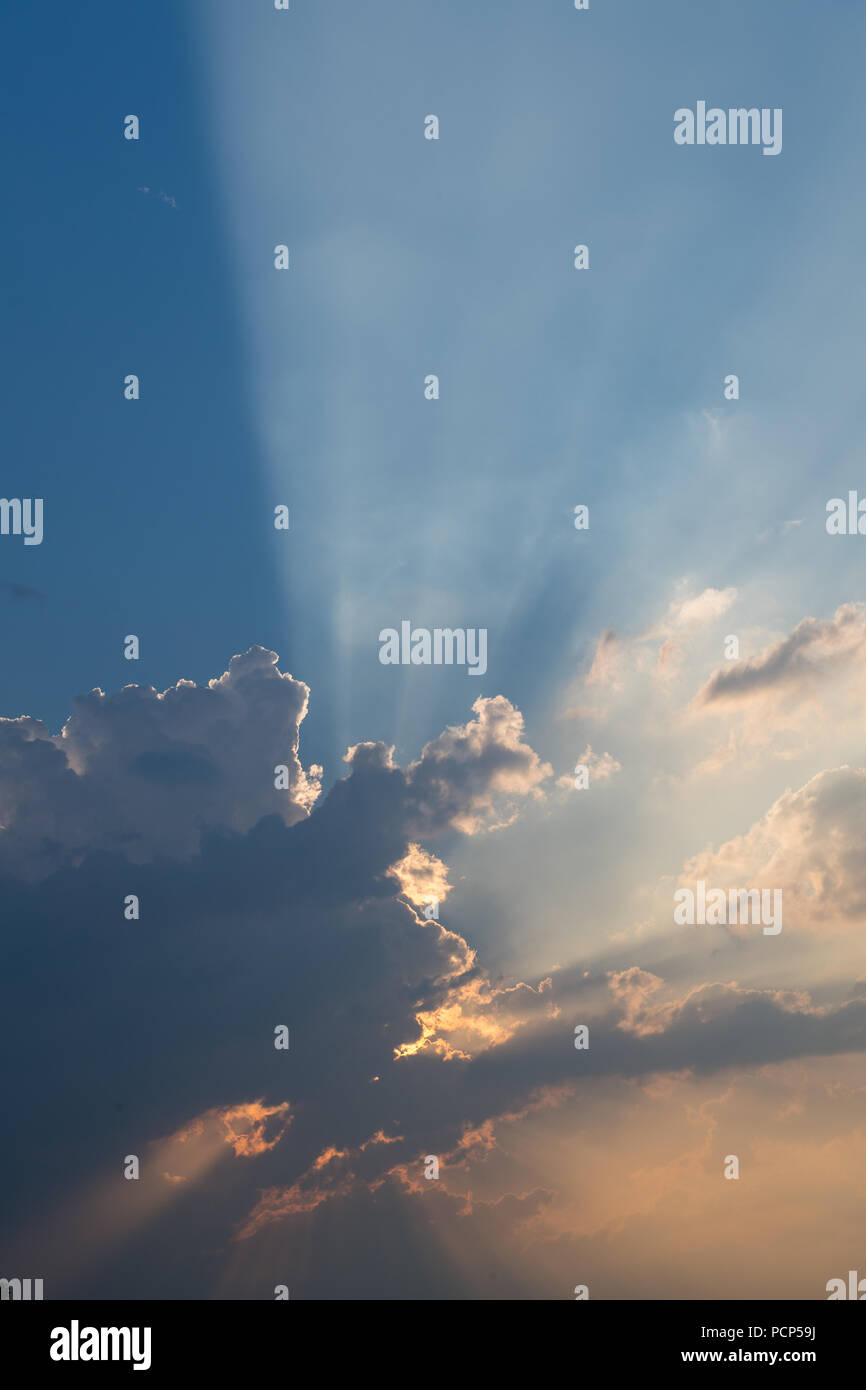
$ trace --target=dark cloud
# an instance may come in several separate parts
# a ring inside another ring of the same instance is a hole
[[[840,607],[832,619],[824,622],[807,617],[785,638],[769,647],[757,657],[717,670],[695,697],[696,706],[705,706],[720,702],[761,697],[770,692],[791,690],[835,676],[841,668],[864,659],[866,652],[866,614],[861,604],[850,603]]]
[[[0,893],[6,925],[2,1003],[6,1034],[17,1043],[4,1109],[9,1129],[0,1157],[7,1225],[3,1246],[54,1283],[52,1296],[208,1296],[231,1284],[234,1296],[253,1296],[296,1239],[314,1241],[303,1267],[282,1280],[312,1296],[350,1296],[364,1285],[378,1297],[448,1296],[446,1267],[431,1257],[430,1214],[442,1210],[455,1230],[477,1234],[487,1217],[503,1229],[500,1244],[516,1257],[510,1231],[543,1200],[525,1193],[464,1220],[450,1197],[419,1198],[410,1180],[424,1154],[450,1155],[457,1165],[494,1144],[495,1121],[572,1094],[589,1078],[726,1068],[866,1048],[866,1000],[818,1010],[799,997],[718,984],[674,998],[646,971],[584,978],[566,970],[536,984],[490,981],[464,937],[412,910],[390,871],[415,838],[496,825],[548,774],[523,738],[522,719],[506,699],[478,700],[468,724],[447,730],[404,769],[382,745],[361,744],[348,754],[348,775],[309,809],[289,794],[281,813],[255,814],[273,760],[290,764],[295,786],[307,786],[297,755],[297,729],[306,707],[307,687],[277,672],[273,655],[254,650],[206,688],[182,684],[163,696],[137,688],[79,701],[63,741],[50,739],[34,720],[6,721],[0,742],[7,826]],[[168,1138],[197,1127],[218,1132],[220,1114],[262,1103],[262,1139],[247,1155],[217,1139],[223,1160],[190,1182],[163,1153],[168,1142],[180,1158],[200,1141]],[[339,1273],[318,1242],[343,1240],[354,1250]],[[364,1276],[372,1227],[381,1222],[382,1264]],[[119,1174],[125,1154],[142,1157],[142,1182],[128,1185]],[[95,1183],[105,1186],[104,1218],[92,1217],[85,1195]],[[114,1229],[118,1247],[94,1254],[99,1222]],[[573,1026],[591,1024],[591,1049],[575,1051]],[[503,1276],[497,1295],[527,1288],[519,1276]],[[123,908],[130,893],[140,899],[140,920],[126,920]],[[274,1028],[290,1029],[289,1051],[274,1048]],[[246,1269],[258,1246],[270,1252],[255,1275]],[[253,784],[252,808],[227,800]],[[144,1215],[135,1230],[124,1228],[137,1204]]]

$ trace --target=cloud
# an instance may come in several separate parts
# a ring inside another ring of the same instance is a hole
[[[797,519],[791,519],[776,523],[758,534],[757,538],[758,542],[763,542],[771,537],[778,536],[786,536],[804,524],[805,517]]]
[[[789,636],[769,646],[755,658],[717,670],[699,691],[694,702],[696,709],[721,704],[761,704],[765,709],[776,699],[788,695],[801,696],[855,668],[861,677],[866,659],[866,607],[859,603],[849,603],[839,607],[831,620],[803,619]]]
[[[585,686],[589,688],[596,687],[618,689],[620,685],[620,674],[623,657],[621,640],[613,630],[607,629],[600,635],[590,669],[585,680]]]
[[[276,669],[277,655],[256,646],[232,660],[225,674],[201,687],[185,679],[160,694],[151,687],[130,685],[110,696],[97,689],[73,701],[73,712],[59,735],[53,737],[41,721],[30,718],[0,720],[0,867],[37,877],[79,860],[86,851],[119,849],[135,863],[160,855],[189,856],[199,849],[203,828],[247,830],[268,813],[278,815],[288,826],[307,816],[319,793],[320,768],[303,769],[298,757],[299,731],[307,710],[309,687]],[[288,767],[289,788],[281,791],[275,788],[275,767]]]
[[[685,866],[679,882],[690,885],[700,878],[717,888],[762,886],[783,891],[785,931],[799,929],[822,934],[861,930],[866,924],[866,864],[863,853],[863,831],[866,824],[866,770],[845,766],[820,772],[797,790],[788,790],[774,802],[767,813],[744,834],[694,856]]]
[[[839,759],[838,740],[861,726],[866,707],[866,607],[859,602],[841,605],[830,620],[803,619],[788,635],[767,645],[757,656],[718,668],[693,697],[688,710],[693,719],[716,715],[729,723],[726,742],[708,753],[695,769],[697,774],[714,773],[734,762],[742,769],[752,768],[763,755],[792,760],[821,741],[827,761]]]
[[[685,659],[691,639],[700,631],[716,621],[728,611],[738,597],[738,590],[732,586],[723,590],[708,588],[696,595],[689,595],[687,581],[682,579],[677,586],[677,596],[670,604],[663,618],[637,639],[638,643],[663,639],[658,651],[656,675],[666,681],[677,675]]]
[[[707,588],[697,595],[678,597],[670,603],[665,617],[638,640],[650,640],[659,636],[668,637],[675,632],[690,632],[711,623],[728,611],[738,597],[738,590],[732,586],[722,590]],[[685,581],[680,581],[678,588],[682,591],[685,587]]]
[[[393,773],[401,779],[401,801],[410,832],[419,836],[439,834],[451,828],[469,835],[509,824],[516,813],[516,803],[523,797],[538,799],[543,795],[540,784],[552,775],[552,769],[523,740],[524,717],[503,695],[490,698],[478,697],[472,707],[476,718],[464,725],[451,727],[425,746],[419,759],[401,772],[392,762],[393,751],[382,744],[364,743],[349,749],[345,758],[353,769]]]
[[[177,210],[177,202],[173,195],[169,195],[160,189],[157,195],[158,199],[173,209]],[[139,186],[137,190],[148,196],[152,191],[150,187],[146,186]]]
[[[307,709],[308,687],[277,670],[275,655],[254,647],[203,687],[184,680],[162,694],[141,686],[79,699],[60,737],[30,717],[0,722],[1,862],[3,902],[17,924],[3,993],[12,1029],[29,1029],[37,1002],[30,987],[33,941],[41,940],[37,1010],[54,1020],[77,1064],[58,1091],[51,1044],[35,1049],[15,1080],[16,1104],[27,1109],[27,1096],[51,1097],[44,1120],[53,1134],[60,1114],[67,1182],[85,1181],[95,1152],[142,1152],[158,1134],[208,1134],[206,1162],[224,1165],[228,1152],[285,1161],[284,1126],[292,1119],[294,1165],[299,1176],[327,1148],[359,1148],[377,1134],[393,1135],[388,1098],[372,1080],[389,1074],[402,1047],[424,1042],[428,1018],[442,1036],[484,1045],[508,1031],[517,993],[482,984],[473,951],[462,937],[436,921],[425,922],[397,895],[435,887],[444,901],[446,866],[420,845],[417,836],[495,829],[552,774],[524,739],[522,715],[503,697],[476,700],[472,720],[444,731],[405,769],[382,744],[361,744],[348,752],[348,773],[323,799],[298,759],[299,728]],[[92,1086],[105,1098],[84,1139],[69,1115],[89,1111]],[[186,1176],[173,1149],[159,1164],[160,1188],[175,1187],[160,1175]],[[14,1166],[17,1187],[38,1186],[39,1162]],[[275,762],[288,764],[291,787],[279,797],[272,791]],[[129,892],[139,897],[141,919],[127,922],[122,909]],[[274,1028],[290,1028],[291,1051],[274,1050]],[[119,1138],[114,1105],[131,1111]],[[122,1040],[115,1038],[117,1005],[123,1009]]]
[[[347,755],[347,775],[316,798],[298,759],[298,733],[307,705],[307,686],[278,672],[274,655],[254,648],[205,687],[183,681],[163,695],[138,687],[79,700],[62,736],[53,740],[36,720],[4,721],[0,748],[6,815],[0,885],[10,932],[0,998],[9,1035],[29,1039],[9,1082],[7,1107],[22,1118],[15,1150],[0,1153],[0,1175],[13,1228],[11,1247],[52,1280],[53,1296],[96,1296],[113,1287],[121,1258],[126,1296],[166,1296],[166,1249],[193,1251],[170,1276],[187,1295],[215,1288],[277,1233],[359,1218],[359,1233],[387,1209],[397,1232],[421,1196],[413,1188],[424,1154],[446,1157],[450,1181],[478,1182],[506,1160],[498,1135],[555,1114],[593,1081],[715,1071],[866,1048],[866,999],[817,1007],[804,995],[745,989],[733,982],[679,989],[643,964],[548,971],[541,980],[495,979],[465,935],[448,923],[424,920],[410,904],[436,886],[444,902],[447,866],[423,844],[427,837],[495,831],[541,794],[551,771],[527,742],[521,713],[503,696],[475,701],[471,720],[447,729],[405,767],[384,744],[358,743]],[[520,1212],[539,1220],[551,1197],[500,1188],[493,1199],[448,1195],[443,1222],[469,1211],[501,1221]],[[269,782],[275,758],[291,766],[291,790],[276,811],[248,769],[253,756]],[[54,788],[56,845],[41,847],[27,795]],[[42,1215],[56,1171],[62,1171],[66,1216]],[[126,1185],[117,1175],[123,1154],[142,1155],[142,1182]],[[573,1027],[582,1020],[590,1026],[590,1049],[573,1048]],[[122,903],[131,891],[140,899],[141,919],[126,921]],[[314,1253],[303,1286],[314,1289],[324,1266]],[[104,1237],[104,1257],[91,1249],[88,1222]],[[278,1025],[289,1028],[290,1049],[273,1047]],[[163,819],[175,827],[181,843],[169,851]],[[840,792],[835,800],[855,815],[858,798]],[[125,837],[109,839],[110,812]],[[75,1064],[58,1070],[58,1049]]]
[[[603,719],[615,702],[634,697],[636,686],[653,676],[662,690],[676,677],[696,637],[726,613],[737,599],[739,591],[733,587],[723,589],[707,588],[696,594],[690,592],[690,581],[681,578],[665,613],[637,636],[624,638],[605,628],[598,640],[590,669],[582,683],[581,691],[574,689],[569,692],[565,717]],[[605,696],[609,707],[571,703],[582,692],[592,692],[596,700]],[[647,645],[652,642],[659,643],[654,669]]]
[[[589,769],[591,780],[597,782],[604,782],[621,771],[621,765],[610,753],[595,754],[588,743],[579,760],[580,764],[584,765]]]
[[[623,1011],[623,1016],[616,1026],[639,1037],[650,1037],[681,1026],[705,1027],[709,1023],[729,1017],[750,1004],[760,1006],[769,1005],[784,1012],[819,1016],[821,1011],[812,1008],[809,995],[802,991],[742,989],[733,982],[704,984],[689,990],[682,998],[661,1002],[654,997],[664,986],[664,981],[650,972],[634,967],[620,972],[611,972],[608,978],[611,992]]]
[[[590,785],[595,782],[604,782],[621,771],[621,764],[610,754],[606,752],[599,754],[594,753],[591,745],[587,744],[578,761],[577,766],[582,766],[588,769],[590,780]],[[566,789],[574,789],[575,779],[573,775],[565,775],[557,779],[557,785]]]
[[[434,855],[424,850],[416,843],[410,843],[406,855],[389,869],[389,874],[395,878],[400,886],[400,891],[417,907],[422,907],[434,900],[439,903],[443,903],[452,888],[447,879],[448,867]]]

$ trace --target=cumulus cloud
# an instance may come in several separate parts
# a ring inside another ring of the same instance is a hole
[[[307,711],[309,687],[276,669],[277,655],[256,646],[233,658],[226,673],[202,686],[185,679],[161,693],[150,687],[132,685],[108,695],[97,689],[73,700],[73,713],[56,737],[37,718],[0,719],[0,867],[37,876],[78,861],[85,852],[118,849],[137,863],[158,855],[187,856],[199,849],[203,827],[248,830],[264,815],[274,814],[290,825],[307,816],[319,793],[320,768],[303,769],[298,757],[299,729]],[[276,790],[275,767],[288,768],[288,789]]]
[[[819,773],[797,790],[788,790],[773,803],[768,812],[743,835],[732,838],[715,850],[709,849],[694,856],[685,866],[680,882],[686,885],[700,879],[720,888],[758,886],[782,890],[786,931],[793,927],[819,933],[861,930],[866,922],[866,864],[863,853],[863,836],[866,823],[866,770],[845,766]]]
[[[253,648],[205,687],[183,681],[162,694],[140,687],[79,700],[62,734],[54,739],[36,719],[6,720],[0,729],[3,805],[0,859],[4,903],[17,924],[4,989],[10,1028],[27,1030],[35,1008],[55,1021],[78,1065],[57,1093],[50,1045],[33,1049],[13,1085],[22,1111],[36,1093],[52,1134],[58,1111],[88,1113],[93,1084],[108,1101],[89,1124],[86,1144],[75,1122],[63,1127],[66,1182],[84,1181],[95,1150],[141,1152],[159,1133],[177,1136],[158,1166],[159,1189],[186,1187],[176,1146],[187,1138],[220,1167],[228,1152],[286,1163],[285,1126],[295,1134],[288,1166],[299,1176],[328,1148],[376,1150],[375,1135],[394,1133],[384,1079],[417,1048],[438,1059],[488,1044],[516,1025],[518,991],[485,983],[468,942],[441,923],[420,919],[399,894],[447,896],[447,867],[415,837],[498,828],[512,819],[521,800],[536,798],[551,771],[524,739],[522,715],[503,697],[476,700],[469,722],[446,729],[405,769],[383,745],[361,744],[347,754],[348,773],[323,799],[298,759],[298,730],[307,708],[308,687],[277,670],[274,654]],[[16,1187],[38,1186],[38,1163],[13,1166]],[[289,790],[273,795],[273,767],[280,762],[290,767]],[[132,1132],[116,1133],[115,1102],[135,1115]],[[140,899],[140,920],[126,922],[122,905],[131,891]],[[274,1050],[274,1028],[290,1028],[291,1050]],[[114,1001],[123,1001],[122,1046],[115,1046]],[[33,978],[35,940],[41,941],[38,986]]]
[[[443,861],[413,842],[409,844],[406,855],[389,869],[389,873],[398,882],[401,892],[417,907],[422,907],[433,902],[442,903],[451,891],[451,886],[448,881],[448,868]]]
[[[418,1165],[426,1154],[442,1155],[453,1173],[497,1162],[499,1130],[558,1110],[593,1079],[673,1075],[858,1050],[866,1047],[866,1000],[815,1008],[808,999],[725,984],[682,990],[633,962],[595,974],[559,968],[531,981],[494,978],[462,932],[419,915],[411,904],[434,887],[444,900],[447,866],[424,845],[426,837],[496,830],[540,795],[551,771],[527,742],[521,713],[503,696],[475,701],[471,720],[445,730],[403,768],[384,744],[360,743],[347,754],[348,774],[316,800],[296,755],[308,689],[278,672],[273,655],[253,649],[215,683],[88,697],[56,741],[34,720],[6,721],[1,748],[7,829],[20,853],[4,852],[0,890],[10,922],[1,1002],[10,1035],[29,1039],[9,1085],[9,1110],[24,1118],[15,1148],[0,1153],[0,1173],[14,1230],[11,1248],[54,1280],[54,1295],[96,1296],[111,1288],[117,1269],[107,1254],[97,1271],[89,1224],[122,1249],[126,1296],[165,1295],[165,1247],[184,1242],[197,1253],[175,1276],[188,1295],[217,1286],[224,1272],[213,1251],[250,1249],[291,1223],[367,1219],[417,1199]],[[171,808],[172,763],[154,777],[128,771],[143,755],[192,749],[222,769],[253,805],[229,807],[210,775],[194,777],[181,756],[182,807]],[[58,847],[43,859],[24,792],[43,764],[66,798],[54,824]],[[293,768],[285,805],[258,815],[260,786],[221,741],[234,728],[258,759],[268,784],[275,759]],[[37,1219],[59,1170],[70,1216],[42,1227]],[[514,1190],[491,1204],[501,1220],[511,1210],[540,1214],[547,1200]],[[132,1198],[117,1179],[118,1154],[143,1154],[142,1177]],[[167,854],[160,817],[174,817],[182,850]],[[127,923],[121,906],[130,891],[140,898],[141,918]],[[573,1048],[574,1021],[590,1025],[590,1050]],[[290,1049],[274,1048],[274,1029],[290,1031]],[[108,839],[111,808],[117,825],[137,829]],[[314,1258],[304,1287],[312,1290],[321,1271]],[[58,1046],[75,1064],[58,1072]],[[96,1181],[99,1199],[80,1200]],[[470,1203],[480,1222],[484,1202]]]
[[[518,801],[525,797],[536,799],[544,795],[540,784],[552,775],[552,770],[523,739],[524,723],[522,714],[503,695],[491,698],[479,697],[472,706],[476,718],[463,725],[450,727],[423,748],[421,757],[402,771],[393,764],[393,750],[382,744],[363,743],[349,749],[345,759],[354,770],[396,775],[399,779],[401,800],[410,833],[420,836],[435,835],[453,828],[471,836],[483,829],[501,828],[514,818]]]
[[[592,781],[602,782],[607,780],[622,770],[621,765],[610,753],[606,752],[599,754],[594,753],[592,746],[588,744],[580,758],[579,763],[586,766],[589,770]]]
[[[612,755],[606,752],[597,755],[593,750],[591,745],[587,744],[576,765],[584,767],[589,771],[590,783],[604,782],[622,770],[621,765]],[[574,789],[575,776],[564,775],[557,780],[557,786],[568,789]]]

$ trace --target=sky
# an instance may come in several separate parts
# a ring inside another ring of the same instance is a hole
[[[21,9],[2,18],[7,179],[3,497],[44,499],[42,544],[0,533],[0,906],[6,966],[0,988],[18,1059],[7,1084],[0,1253],[8,1275],[45,1278],[46,1297],[199,1298],[481,1299],[826,1297],[826,1281],[863,1265],[866,928],[866,604],[862,534],[829,534],[827,503],[866,491],[863,451],[863,11],[849,0],[698,6],[683,0],[535,0],[369,0],[92,3]],[[697,105],[782,111],[782,148],[676,144],[674,113]],[[485,631],[487,666],[382,663],[382,632],[410,628]],[[698,886],[781,893],[783,925],[676,922],[675,893]]]

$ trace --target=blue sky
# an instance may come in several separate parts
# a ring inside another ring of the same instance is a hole
[[[44,603],[5,604],[7,713],[37,712],[57,727],[74,692],[130,679],[119,638],[138,631],[144,653],[134,676],[162,688],[182,674],[201,679],[253,639],[272,646],[316,690],[305,735],[329,775],[346,742],[374,731],[410,753],[444,720],[463,716],[464,682],[419,674],[404,692],[376,664],[378,629],[398,617],[489,626],[492,682],[542,713],[556,681],[591,637],[597,609],[614,626],[635,614],[680,570],[708,578],[722,562],[758,574],[767,563],[742,518],[744,501],[759,532],[789,503],[815,504],[810,479],[842,471],[862,416],[850,337],[858,320],[862,200],[852,177],[863,133],[856,86],[859,17],[849,4],[774,7],[614,4],[578,14],[565,4],[413,7],[297,4],[289,13],[212,2],[193,7],[89,5],[86,19],[57,8],[34,61],[43,15],[17,16],[9,32],[7,90],[15,141],[9,178],[19,212],[5,232],[13,278],[7,354],[7,495],[45,495],[47,540],[41,548],[6,550],[3,577],[44,591]],[[784,106],[784,154],[676,148],[671,138],[673,108],[700,98]],[[719,381],[738,369],[744,398],[731,408],[771,449],[746,445],[706,477],[682,420],[724,408]],[[569,517],[576,501],[593,504],[594,530],[578,556]],[[271,497],[293,506],[292,536],[270,534]],[[271,246],[290,242],[294,266],[283,280],[272,270]],[[118,384],[129,369],[142,376],[142,401],[125,403]],[[592,269],[585,278],[571,270],[571,246],[590,243]],[[429,369],[442,377],[442,400],[425,403],[419,384]],[[141,114],[141,142],[120,138],[126,112]],[[420,139],[426,112],[440,114],[440,142]]]
[[[726,7],[716,15],[689,4],[505,5],[295,5],[289,13],[210,0],[200,6],[90,6],[86,19],[58,10],[42,45],[42,15],[14,19],[7,86],[16,140],[10,177],[21,214],[6,231],[14,277],[7,351],[7,494],[46,497],[46,540],[40,548],[5,542],[2,578],[40,590],[43,599],[4,602],[4,713],[37,715],[58,730],[76,693],[138,681],[163,689],[181,677],[205,681],[253,642],[268,646],[312,691],[303,752],[333,782],[350,743],[380,737],[406,762],[446,724],[464,720],[476,695],[503,693],[522,709],[538,749],[564,774],[582,753],[584,731],[560,722],[564,690],[589,663],[600,630],[644,631],[685,575],[695,588],[739,586],[753,622],[778,633],[857,595],[858,550],[824,535],[824,500],[848,490],[864,420],[858,355],[864,210],[857,174],[864,133],[856,57],[864,19],[848,4]],[[488,627],[488,675],[379,666],[377,632],[407,617],[421,625]],[[768,160],[757,149],[676,147],[672,111],[697,101],[784,107],[784,152]],[[291,506],[291,533],[274,533],[269,520],[278,501]],[[141,375],[142,400],[122,400],[126,372]],[[141,636],[141,662],[122,660],[122,637]],[[122,140],[122,117],[140,115],[142,140]],[[273,270],[273,245],[290,244],[291,271]],[[591,506],[590,532],[574,533],[573,507]],[[591,270],[571,268],[575,243],[590,245]],[[728,371],[741,376],[740,402],[722,400]],[[424,376],[440,375],[441,400],[423,399]],[[428,112],[441,119],[440,141],[422,139]]]
[[[44,544],[0,537],[1,715],[40,718],[55,735],[87,690],[217,679],[235,655],[260,644],[311,691],[298,754],[304,770],[321,764],[325,794],[347,775],[346,748],[381,740],[404,770],[428,742],[469,725],[473,700],[505,698],[525,722],[490,734],[498,755],[518,757],[521,783],[502,829],[466,834],[465,815],[485,816],[455,760],[453,782],[464,811],[435,818],[435,850],[451,871],[447,926],[478,950],[490,980],[533,979],[602,959],[611,973],[639,967],[697,988],[723,977],[756,989],[819,988],[837,1003],[863,966],[854,936],[782,935],[770,956],[753,946],[669,940],[669,890],[689,864],[779,873],[792,897],[833,877],[791,846],[843,844],[863,762],[861,644],[862,538],[827,536],[825,502],[865,486],[863,435],[863,10],[845,0],[704,6],[685,0],[595,0],[581,13],[566,0],[495,3],[294,0],[286,13],[264,0],[94,4],[21,10],[3,20],[8,133],[3,495],[45,498]],[[160,818],[191,856],[193,822],[245,836],[237,862],[259,863],[262,801],[243,756],[274,760],[281,746],[270,686],[255,663],[246,686],[236,670],[224,750],[197,705],[200,739],[167,721],[165,737],[206,747],[228,793],[164,807],[108,775],[112,757],[152,758],[145,703],[103,718],[88,705],[73,738],[80,775],[94,747],[109,749],[78,802],[45,769],[7,817],[28,868],[56,841],[58,872],[73,874],[112,846],[103,807],[130,796],[128,835],[161,855]],[[377,899],[395,844],[424,838],[409,771],[408,811],[392,809],[387,771],[360,763],[310,820],[346,837],[333,870],[351,903]],[[378,632],[407,618],[420,627],[486,627],[489,669],[477,680],[460,669],[380,665]],[[783,108],[783,151],[675,145],[675,109],[708,105]],[[252,1098],[251,1083],[233,1074],[232,1089],[178,1099],[165,1123]],[[745,670],[730,704],[709,692],[727,633],[738,634]],[[587,746],[610,759],[587,798],[567,785]],[[827,915],[858,920],[854,890]],[[141,661],[122,659],[126,633],[140,636]],[[273,531],[276,504],[291,507],[291,531]],[[123,378],[138,373],[142,399],[124,401]],[[122,139],[127,113],[141,118],[140,141]],[[572,268],[575,244],[590,246],[590,270]],[[274,270],[274,246],[289,245],[291,269]],[[441,399],[424,400],[426,374],[440,376]],[[726,374],[739,375],[740,400],[723,399]],[[591,508],[587,533],[572,526],[577,503]],[[440,118],[440,140],[423,139],[427,114]]]

